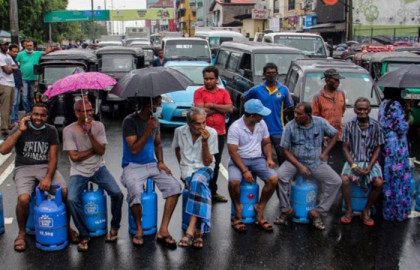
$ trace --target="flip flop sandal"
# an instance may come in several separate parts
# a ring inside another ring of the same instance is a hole
[[[325,230],[325,227],[321,218],[322,217],[315,217],[310,214],[309,215],[310,219],[312,220],[312,224],[316,229],[321,230]]]
[[[242,221],[241,219],[240,221],[236,221],[232,222],[232,224],[231,225],[234,230],[238,232],[245,232],[247,231],[247,227],[246,226]]]
[[[373,219],[370,217],[366,218],[362,218],[363,224],[370,227],[373,226],[375,225],[373,224],[375,224]]]
[[[110,230],[106,237],[105,242],[110,243],[116,242],[118,239],[118,233],[114,234],[113,235],[111,231]]]
[[[340,218],[340,222],[344,224],[349,224],[351,223],[354,216],[354,214],[352,213],[350,214],[346,213],[345,215]]]
[[[15,238],[14,245],[14,250],[20,252],[22,252],[26,250],[27,245],[26,240],[21,238],[17,238],[16,240]]]
[[[175,241],[171,235],[167,235],[169,236],[159,237],[157,237],[157,243],[165,245],[168,248],[172,249],[176,249],[177,245],[176,241]],[[171,241],[172,240],[174,241]]]
[[[138,246],[143,246],[144,242],[143,235],[134,235],[133,237],[133,242],[132,240],[133,245]],[[134,241],[135,240],[136,240],[140,242],[140,243]]]
[[[78,244],[80,241],[79,237],[76,231],[72,230],[71,230],[69,234],[69,242],[73,244]]]
[[[80,252],[84,252],[88,250],[88,244],[89,240],[83,240],[79,242],[77,246],[77,250]]]
[[[295,214],[295,211],[292,207],[292,211],[288,214],[286,212],[282,212],[280,216],[276,218],[274,222],[273,223],[277,225],[287,224],[289,219]]]
[[[182,239],[178,242],[178,246],[181,247],[190,247],[192,246],[194,237],[190,234],[189,233],[185,233],[185,235],[181,238],[187,238],[187,240]]]
[[[203,248],[203,234],[201,233],[197,233],[196,232],[195,237],[192,244],[194,248],[201,249]]]
[[[270,224],[269,224],[268,220],[264,219],[263,220],[257,221],[256,220],[255,225],[259,228],[264,230],[268,232],[272,232],[273,230],[273,226]]]

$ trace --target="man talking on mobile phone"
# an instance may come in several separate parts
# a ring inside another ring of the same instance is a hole
[[[14,244],[15,251],[26,251],[26,233],[25,228],[29,213],[29,206],[32,192],[38,183],[40,190],[45,191],[50,189],[51,184],[58,184],[62,189],[63,201],[66,201],[67,195],[67,185],[62,175],[57,169],[58,151],[59,139],[57,129],[53,126],[46,123],[48,112],[45,104],[39,103],[32,108],[32,113],[22,118],[19,125],[12,129],[9,135],[0,147],[0,153],[4,155],[9,154],[14,146],[16,151],[14,176],[13,177],[18,195],[18,198],[16,210],[19,232]],[[69,238],[71,242],[78,242],[77,233],[69,227],[70,218],[68,218]]]

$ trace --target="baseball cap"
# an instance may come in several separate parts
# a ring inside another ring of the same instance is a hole
[[[250,99],[245,103],[244,108],[246,113],[254,114],[258,114],[264,116],[271,114],[271,110],[264,106],[263,105],[260,100],[256,99]]]
[[[332,78],[338,80],[346,78],[342,76],[337,72],[337,70],[336,69],[329,69],[324,72],[324,77],[322,78]]]
[[[6,45],[7,43],[7,46],[10,42],[6,39],[2,38],[1,40],[0,38],[0,45]]]

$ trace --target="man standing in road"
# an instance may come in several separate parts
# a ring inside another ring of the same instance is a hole
[[[371,109],[369,100],[363,97],[356,99],[354,107],[354,111],[357,117],[345,124],[343,132],[343,147],[344,155],[347,161],[344,165],[342,172],[342,185],[343,197],[347,204],[347,211],[344,216],[339,220],[344,224],[350,224],[354,215],[351,205],[350,194],[350,181],[363,188],[368,188],[368,184],[372,184],[372,189],[367,202],[361,214],[361,219],[366,226],[374,226],[374,221],[370,216],[370,209],[381,193],[383,184],[383,180],[381,168],[377,161],[381,150],[381,146],[385,143],[385,137],[381,126],[379,122],[369,117],[369,114]]]
[[[336,69],[329,69],[324,72],[325,86],[313,97],[312,104],[312,114],[315,116],[320,116],[329,122],[338,132],[338,140],[330,152],[329,163],[331,163],[334,170],[338,173],[340,173],[345,161],[342,152],[342,143],[341,139],[342,135],[342,120],[346,107],[346,100],[344,92],[338,88],[340,84],[340,79],[345,79],[337,71]]]
[[[286,160],[278,170],[280,207],[281,215],[275,221],[276,224],[285,224],[289,218],[293,216],[295,210],[291,207],[288,195],[289,187],[289,183],[294,177],[298,173],[304,177],[314,179],[324,184],[319,204],[309,212],[309,216],[312,220],[313,227],[323,231],[325,227],[322,221],[321,214],[328,212],[338,193],[341,185],[341,178],[329,165],[325,163],[329,152],[337,140],[337,130],[330,125],[325,119],[316,116],[312,116],[312,109],[310,103],[302,102],[295,107],[294,115],[294,119],[286,125],[281,141],[281,146],[283,149]],[[332,139],[329,143],[322,152],[322,144],[324,135]]]
[[[34,98],[34,91],[35,83],[38,78],[34,71],[34,65],[38,65],[40,59],[42,55],[45,55],[60,48],[57,47],[52,47],[48,48],[44,51],[34,51],[34,46],[33,41],[27,41],[25,45],[25,50],[21,51],[18,55],[16,59],[20,64],[21,69],[23,76],[23,83],[24,89],[22,97],[23,101],[23,106],[26,113],[29,113],[31,110]]]
[[[280,142],[284,127],[284,115],[288,109],[293,107],[293,101],[290,96],[289,91],[285,86],[281,85],[277,79],[278,73],[278,67],[273,63],[267,63],[263,69],[263,75],[266,81],[261,84],[252,88],[248,91],[244,93],[244,100],[255,99],[260,99],[263,105],[271,110],[271,114],[264,117],[264,121],[265,121],[269,130],[271,140],[274,147],[279,165],[284,161],[284,159],[281,154]]]
[[[168,226],[182,189],[181,185],[172,175],[171,171],[165,164],[163,160],[163,154],[158,118],[162,110],[162,99],[160,95],[153,98],[147,97],[142,98],[141,110],[128,115],[124,120],[122,129],[123,133],[123,155],[122,162],[123,172],[121,178],[121,182],[127,189],[127,201],[137,227],[137,231],[132,240],[134,245],[140,246],[144,245],[143,230],[141,225],[142,207],[140,199],[143,191],[143,187],[148,178],[152,178],[166,200],[161,225],[157,235],[157,242],[163,244],[169,248],[176,248],[176,242],[169,233]]]
[[[103,157],[107,142],[104,125],[100,122],[92,120],[93,112],[91,102],[82,99],[75,102],[74,109],[77,121],[64,128],[63,133],[63,150],[68,152],[71,167],[70,170],[70,177],[68,201],[68,207],[79,233],[80,243],[78,243],[78,251],[88,251],[89,233],[83,217],[83,209],[81,199],[83,191],[87,186],[89,181],[96,184],[107,192],[111,199],[111,211],[112,215],[111,228],[106,237],[106,242],[113,242],[117,241],[121,218],[121,209],[123,201],[123,195],[117,183],[106,167]]]
[[[19,118],[18,114],[19,110],[19,105],[21,97],[21,93],[23,89],[22,73],[19,68],[19,62],[16,61],[16,58],[19,52],[19,48],[17,45],[13,44],[9,46],[9,54],[12,58],[16,66],[18,67],[13,73],[15,84],[14,90],[13,107],[12,105],[11,121],[12,127],[17,124]]]
[[[226,198],[218,193],[217,192],[217,182],[219,171],[219,166],[223,152],[225,140],[226,128],[226,114],[233,113],[233,105],[228,91],[217,87],[218,78],[219,72],[217,68],[213,66],[208,66],[203,69],[204,86],[196,90],[194,94],[194,106],[204,109],[207,114],[206,123],[217,131],[218,137],[218,152],[215,156],[215,162],[214,175],[210,182],[210,187],[212,194],[212,200],[216,202],[227,202]]]
[[[168,59],[164,57],[164,51],[163,49],[159,49],[158,52],[158,56],[153,62],[153,66],[157,67],[158,66],[164,66],[165,64],[168,60]]]
[[[0,104],[1,126],[1,134],[6,137],[9,133],[9,126],[11,123],[10,117],[13,104],[13,96],[15,84],[13,74],[14,71],[18,69],[10,55],[8,53],[8,48],[9,42],[4,39],[0,39],[0,50],[1,48],[0,57]]]
[[[206,126],[206,114],[204,110],[200,108],[194,107],[187,112],[187,125],[176,128],[172,145],[175,150],[176,156],[180,166],[181,172],[181,178],[185,181],[189,191],[188,199],[186,207],[186,212],[191,215],[190,222],[184,236],[178,244],[181,247],[187,247],[192,246],[199,248],[203,248],[203,233],[210,232],[211,208],[211,192],[209,188],[209,182],[213,173],[215,162],[213,155],[218,152],[217,137],[217,132],[212,128]]]
[[[242,117],[234,122],[229,128],[227,141],[228,149],[231,159],[228,166],[229,180],[228,188],[235,210],[235,215],[232,224],[232,228],[240,232],[248,230],[242,220],[242,212],[243,206],[240,202],[240,184],[242,179],[250,183],[256,183],[255,175],[265,182],[265,186],[262,190],[260,201],[254,206],[257,216],[256,225],[262,229],[268,231],[273,231],[273,227],[264,216],[265,206],[275,190],[278,182],[277,173],[272,169],[276,166],[272,159],[272,152],[271,143],[267,126],[263,118],[271,113],[271,110],[263,106],[260,100],[256,99],[250,99],[244,104],[245,113]]]
[[[0,147],[0,153],[4,155],[10,153],[14,146],[16,151],[15,168],[13,178],[18,196],[16,210],[17,221],[19,229],[19,233],[14,243],[14,249],[17,251],[25,251],[27,243],[25,239],[26,235],[25,228],[29,214],[29,206],[32,192],[38,183],[41,191],[49,191],[51,184],[57,184],[62,188],[63,200],[65,203],[67,196],[67,185],[63,177],[57,169],[59,141],[58,133],[55,127],[46,123],[48,110],[45,105],[39,103],[34,105],[31,115],[26,116],[21,119],[19,125],[14,128],[4,142]],[[70,219],[68,215],[69,238],[71,242],[77,242],[78,240],[76,232],[69,227]]]

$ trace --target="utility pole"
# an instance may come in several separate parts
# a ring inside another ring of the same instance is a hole
[[[93,0],[91,0],[91,36],[92,40],[91,43],[94,44],[95,36],[94,31],[95,33],[94,20],[94,5]]]
[[[11,38],[11,42],[15,44],[19,44],[19,35],[18,16],[18,7],[17,0],[9,0],[9,11]]]
[[[353,40],[353,21],[352,23],[353,18],[352,14],[353,10],[352,0],[347,0],[346,9],[347,12],[346,17],[347,18],[346,23],[346,41]]]

